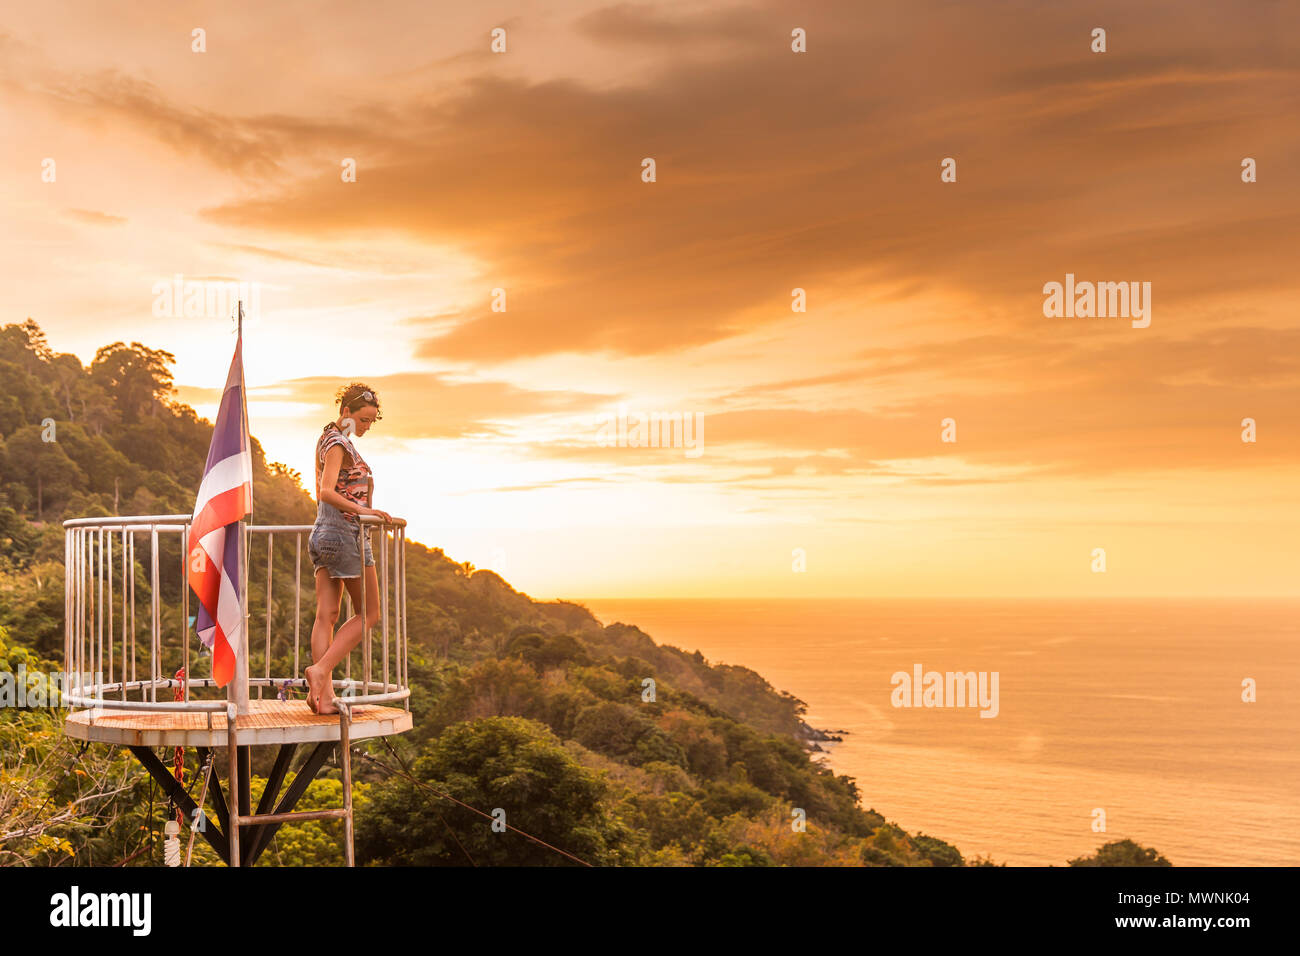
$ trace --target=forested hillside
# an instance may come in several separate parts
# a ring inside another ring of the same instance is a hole
[[[488,821],[436,795],[438,790],[481,809],[507,808],[511,824],[591,864],[714,865],[963,865],[958,850],[936,838],[907,834],[873,810],[860,808],[855,783],[816,764],[807,748],[803,704],[743,667],[711,665],[699,654],[657,644],[633,625],[602,625],[576,603],[531,601],[490,571],[454,562],[439,549],[411,543],[407,573],[414,731],[393,739],[394,753],[378,741],[356,746],[376,758],[354,761],[359,864],[573,864],[573,860],[516,835],[493,833]],[[35,322],[0,329],[0,601],[0,671],[55,669],[63,665],[63,519],[74,516],[190,513],[206,456],[212,426],[174,398],[169,354],[135,343],[105,345],[86,369],[74,355],[53,353]],[[166,804],[128,752],[97,745],[84,749],[60,735],[58,711],[0,708],[0,862],[65,865],[160,864]],[[298,474],[266,458],[253,439],[255,524],[311,524],[316,509]],[[340,864],[341,824],[313,822],[284,826],[259,865]],[[291,672],[293,622],[291,539],[276,542],[275,671]],[[300,809],[340,805],[338,770],[313,784]],[[181,587],[178,552],[172,550],[160,577],[162,593],[175,595]],[[304,558],[303,634],[310,630],[310,564]],[[171,606],[164,608],[163,631],[174,636],[185,626]],[[150,576],[137,553],[137,600],[146,599]],[[250,556],[250,581],[264,581],[266,554]],[[252,587],[251,619],[264,614],[264,594]],[[642,702],[642,680],[656,682],[656,701]],[[199,840],[195,863],[212,864],[216,858]],[[806,833],[791,826],[796,807],[807,813]]]

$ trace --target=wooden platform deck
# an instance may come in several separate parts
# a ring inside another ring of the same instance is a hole
[[[172,746],[222,748],[227,746],[226,717],[223,713],[145,712],[104,709],[75,711],[66,717],[64,730],[67,735],[82,740],[132,746]],[[249,713],[238,718],[238,743],[241,747],[303,742],[336,741],[340,739],[339,714],[317,715],[312,713],[304,700],[254,700],[249,701]],[[353,708],[350,736],[352,740],[402,733],[412,729],[412,715],[404,709],[377,705],[360,705]]]

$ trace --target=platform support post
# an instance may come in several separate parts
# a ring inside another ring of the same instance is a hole
[[[340,752],[342,767],[342,780],[345,838],[345,865],[349,867],[355,866],[354,851],[354,834],[351,767],[350,754],[350,738],[351,706],[349,702],[342,700],[336,700],[340,707],[339,717],[340,723]]]
[[[251,813],[251,746],[242,745],[238,747],[239,769],[239,796],[238,803],[240,815],[246,816]]]
[[[229,866],[236,867],[240,866],[240,839],[238,819],[240,810],[239,805],[239,749],[237,745],[237,726],[238,706],[231,701],[227,706],[227,735],[229,775],[229,782],[227,790],[232,811],[228,828],[229,844]]]

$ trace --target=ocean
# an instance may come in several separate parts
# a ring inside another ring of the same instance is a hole
[[[1013,865],[1061,865],[1110,841],[1127,838],[1156,849],[1176,866],[1298,865],[1300,857],[1300,600],[1164,600],[582,599],[601,622],[635,624],[659,643],[701,652],[709,661],[747,666],[808,704],[805,719],[816,728],[847,731],[843,742],[829,745],[828,766],[857,780],[864,808],[872,808],[911,833],[922,832],[954,844],[968,859],[980,855]],[[998,672],[997,715],[981,718],[979,706],[894,707],[892,676],[919,666],[926,672]],[[1256,702],[1243,702],[1244,682],[1254,682]]]

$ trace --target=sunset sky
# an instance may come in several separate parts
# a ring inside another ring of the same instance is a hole
[[[411,2],[32,4],[0,13],[0,324],[36,319],[54,347],[90,362],[99,347],[120,339],[172,351],[180,397],[211,418],[235,340],[229,317],[154,317],[154,284],[174,277],[259,282],[261,313],[245,330],[251,428],[272,457],[311,476],[313,447],[338,384],[361,379],[379,391],[384,417],[358,445],[376,471],[376,505],[410,520],[411,537],[501,574],[532,597],[1300,595],[1300,122],[1300,5],[1292,3],[788,3]],[[1076,280],[1152,283],[1150,327],[1121,318],[1045,318],[1043,285]],[[703,416],[703,449],[601,447],[600,423],[625,407]],[[956,159],[957,182],[940,182],[943,158]],[[1243,418],[1257,421],[1258,442],[1241,441]],[[1105,548],[1107,573],[1092,572],[1093,548]],[[791,311],[792,289],[806,290],[807,312]],[[1106,53],[1090,51],[1095,27],[1106,29]],[[791,51],[793,29],[806,30],[807,53]],[[493,28],[505,29],[506,53],[491,52]],[[1245,157],[1256,160],[1258,182],[1242,183]],[[955,419],[957,442],[941,442],[943,419]],[[206,53],[191,52],[193,29],[206,31]],[[642,182],[644,158],[655,159],[657,181]],[[505,289],[507,311],[492,311],[493,289]],[[356,183],[340,176],[344,158],[356,160]]]

